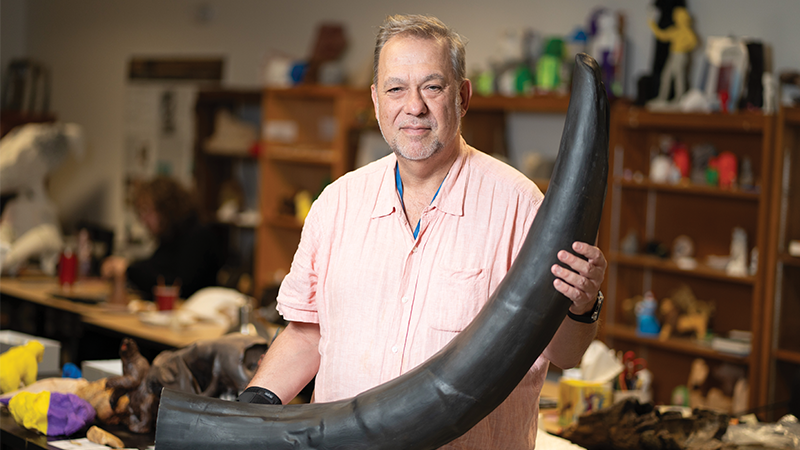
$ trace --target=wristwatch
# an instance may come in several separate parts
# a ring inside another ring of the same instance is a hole
[[[599,290],[597,296],[593,309],[588,312],[584,314],[580,315],[575,314],[568,310],[567,314],[572,320],[583,323],[591,324],[596,322],[599,318],[600,313],[604,299],[604,294]]]

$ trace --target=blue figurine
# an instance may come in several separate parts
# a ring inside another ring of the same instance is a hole
[[[635,309],[637,324],[637,334],[648,336],[657,336],[660,331],[660,325],[656,318],[656,313],[658,306],[657,302],[652,292],[648,291],[642,300],[636,304]]]

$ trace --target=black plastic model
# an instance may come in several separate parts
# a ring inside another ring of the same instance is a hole
[[[558,263],[558,250],[569,249],[574,241],[595,242],[605,197],[608,169],[608,102],[597,64],[589,55],[579,54],[576,59],[570,103],[555,168],[545,197],[518,256],[506,276],[473,322],[437,354],[410,372],[350,399],[329,403],[279,406],[248,404],[206,398],[166,389],[162,394],[156,429],[156,449],[271,449],[434,449],[461,436],[496,408],[514,389],[552,338],[570,306],[570,301],[554,288],[551,266]]]

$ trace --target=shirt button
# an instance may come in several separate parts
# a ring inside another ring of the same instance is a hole
[[[401,301],[403,302],[401,303],[407,303],[408,299],[408,297],[404,297],[406,296],[402,297]]]
[[[393,346],[391,350],[392,350],[393,353],[397,353],[398,352],[398,348],[397,346]]]
[[[412,250],[412,253],[416,253],[418,249],[419,248],[415,246]]]

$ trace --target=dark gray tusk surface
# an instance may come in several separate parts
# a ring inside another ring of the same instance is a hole
[[[434,449],[461,436],[497,407],[513,390],[549,343],[566,314],[570,301],[553,288],[552,264],[558,264],[557,251],[570,248],[574,241],[595,242],[605,196],[608,169],[608,103],[597,64],[589,55],[579,54],[576,59],[570,103],[556,163],[546,196],[519,254],[505,278],[474,321],[444,348],[425,363],[402,376],[350,399],[322,404],[270,406],[229,402],[165,389],[162,393],[156,428],[156,449],[234,449]]]

